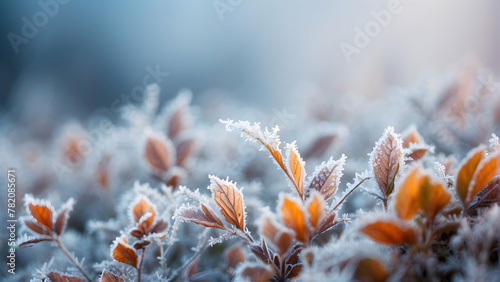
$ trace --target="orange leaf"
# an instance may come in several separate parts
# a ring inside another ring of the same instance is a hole
[[[360,260],[356,269],[354,273],[354,277],[357,281],[376,282],[381,282],[386,281],[389,276],[389,274],[385,265],[379,261],[374,259],[369,258],[365,258]]]
[[[220,218],[208,207],[202,203],[201,208],[185,207],[178,209],[176,213],[175,217],[181,220],[188,221],[202,226],[215,228],[224,229],[224,225]]]
[[[294,141],[288,146],[288,156],[287,163],[289,174],[290,172],[293,179],[293,183],[300,197],[303,198],[304,190],[304,182],[305,172],[304,163],[301,158],[298,152]]]
[[[307,204],[308,207],[309,217],[310,224],[315,228],[317,228],[319,223],[323,220],[325,212],[325,202],[322,196],[317,192],[315,192],[310,199]]]
[[[415,126],[411,125],[402,135],[402,144],[403,148],[409,148],[411,143],[416,144],[424,144],[424,142],[423,138],[418,131]]]
[[[236,188],[235,184],[229,181],[225,181],[218,178],[214,176],[209,176],[211,183],[210,189],[211,189],[213,193],[213,197],[221,212],[225,220],[230,224],[236,226],[239,230],[245,231],[245,214],[244,209],[243,196],[241,192]]]
[[[392,193],[394,186],[394,181],[397,173],[400,167],[400,164],[403,157],[402,142],[394,132],[393,127],[388,127],[383,135],[376,144],[372,153],[371,154],[371,163],[376,181],[384,197],[387,198]]]
[[[337,190],[341,178],[343,174],[342,172],[346,157],[343,155],[339,160],[335,161],[331,158],[328,162],[324,162],[319,166],[316,169],[314,176],[311,180],[309,187],[306,192],[306,197],[309,196],[310,190],[316,190],[320,192],[323,196],[325,200],[327,200],[334,195]]]
[[[400,218],[405,220],[409,220],[418,213],[420,207],[418,199],[418,195],[420,187],[420,180],[421,176],[418,168],[414,168],[407,174],[404,180],[401,184],[395,197],[395,209],[397,214]]]
[[[451,196],[446,190],[442,184],[437,182],[433,181],[429,175],[424,175],[420,181],[420,187],[418,195],[419,203],[423,211],[431,218],[432,218],[448,204],[451,198]]]
[[[491,180],[496,174],[498,170],[498,155],[493,155],[488,159],[484,159],[480,164],[474,176],[474,182],[470,184],[469,191],[467,197],[467,203],[469,203],[479,191],[481,191]]]
[[[399,223],[394,221],[377,221],[377,222],[369,224],[363,227],[360,232],[362,232],[373,240],[380,243],[392,245],[404,244],[406,243],[410,244],[414,244],[417,240],[415,232],[411,227],[407,226],[403,226]]]
[[[305,214],[300,204],[292,199],[285,195],[281,208],[282,219],[285,225],[295,231],[295,236],[299,241],[306,242],[308,237],[308,231]]]
[[[484,151],[484,147],[479,147],[471,152],[461,167],[457,176],[456,185],[456,190],[459,197],[463,204],[465,205],[468,197],[469,189],[470,184],[483,157]]]
[[[53,215],[52,208],[47,205],[37,205],[32,202],[31,201],[28,205],[31,215],[35,218],[37,222],[46,227],[50,230],[52,231],[53,229],[53,224],[52,217]]]
[[[115,241],[114,245],[111,250],[111,255],[115,260],[132,266],[136,268],[137,268],[138,257],[136,252],[131,246],[127,244],[127,240],[124,234],[122,237],[118,237]]]
[[[150,227],[152,224],[154,220],[156,214],[154,205],[147,198],[143,196],[141,196],[133,205],[131,210],[133,218],[135,222],[135,223],[139,223],[140,221],[143,217],[144,216],[149,213],[151,215],[146,218],[143,219],[146,226],[146,227]]]
[[[170,167],[174,165],[175,161],[175,150],[173,145],[171,141],[165,138],[150,136],[147,140],[145,151],[145,157],[151,167],[161,172],[167,171]]]

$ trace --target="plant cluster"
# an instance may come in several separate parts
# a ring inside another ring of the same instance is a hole
[[[232,140],[229,133],[215,133],[212,125],[194,121],[192,114],[198,111],[189,105],[191,96],[185,91],[158,113],[158,89],[152,86],[143,105],[126,106],[123,110],[125,123],[111,126],[105,138],[90,143],[95,150],[84,150],[82,143],[92,131],[74,123],[66,126],[53,143],[54,150],[44,150],[45,144],[30,143],[19,145],[25,152],[17,170],[32,174],[21,185],[27,214],[22,220],[24,228],[18,242],[21,247],[34,245],[17,278],[36,281],[295,281],[462,281],[493,281],[500,278],[500,177],[499,173],[500,143],[496,134],[500,128],[500,95],[483,77],[481,73],[466,69],[457,80],[447,83],[440,91],[415,89],[405,96],[403,110],[417,116],[403,121],[399,113],[374,121],[365,119],[365,114],[337,120],[345,125],[334,127],[335,114],[323,115],[319,105],[305,113],[303,119],[287,123],[283,134],[295,134],[300,140],[282,144],[279,126],[265,127],[246,121],[221,120],[227,131],[240,132],[250,150],[239,150],[239,140]],[[396,127],[386,127],[378,141],[371,139],[373,122],[385,124],[393,120]],[[259,149],[266,151],[272,161],[262,161],[259,155],[237,159]],[[66,174],[50,173],[45,163],[55,161]],[[329,130],[306,134],[304,128],[319,125]],[[309,144],[301,155],[297,143],[302,142]],[[227,159],[238,160],[237,165],[227,168]],[[4,153],[13,147],[9,142],[1,147]],[[340,181],[346,176],[353,179],[344,185]],[[406,128],[400,135],[396,132],[397,127]],[[210,112],[197,109],[204,115],[211,116]],[[52,203],[62,203],[57,211]],[[208,189],[189,189],[208,185]],[[366,131],[366,137],[360,133],[360,127]]]

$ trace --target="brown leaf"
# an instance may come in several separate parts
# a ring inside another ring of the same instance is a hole
[[[239,230],[245,231],[245,215],[243,197],[242,193],[238,190],[235,184],[230,181],[220,179],[214,176],[209,176],[211,183],[210,188],[213,193],[213,197],[216,203],[219,208],[221,213],[226,221],[230,224],[236,226]]]
[[[353,278],[358,281],[369,282],[382,282],[386,281],[389,277],[389,273],[385,265],[379,261],[374,259],[369,258],[365,258],[360,260],[356,269],[354,273]]]
[[[28,205],[30,213],[34,217],[37,222],[44,226],[48,229],[52,231],[53,230],[53,226],[52,215],[53,217],[52,207],[50,207],[46,205],[37,205],[32,202],[31,201]]]
[[[500,202],[500,176],[496,176],[477,194],[471,202],[467,211],[469,215],[475,210],[479,208],[491,206],[492,204]]]
[[[257,266],[250,267],[252,266],[248,266],[243,270],[241,275],[248,278],[249,279],[253,282],[266,282],[270,280],[273,276],[274,274],[275,273],[268,268]]]
[[[318,226],[322,221],[325,215],[325,201],[321,195],[317,192],[314,192],[307,204],[307,207],[309,215],[309,221],[312,227],[317,228]]]
[[[228,266],[234,269],[241,263],[245,261],[245,253],[243,249],[240,245],[235,245],[226,251],[225,254],[226,261]]]
[[[417,239],[415,231],[410,227],[397,222],[389,220],[385,221],[380,220],[376,222],[366,225],[361,229],[361,233],[362,232],[373,240],[380,243],[392,245],[405,244],[405,243],[412,244],[416,243]]]
[[[67,275],[57,272],[54,271],[49,273],[48,272],[47,277],[53,282],[86,282],[86,280],[78,277]]]
[[[336,140],[337,140],[338,136],[336,133],[332,133],[327,135],[321,136],[314,141],[309,147],[304,156],[305,159],[320,157],[324,155]]]
[[[174,139],[177,137],[190,126],[191,122],[191,118],[189,108],[189,104],[190,98],[183,97],[179,97],[176,102],[177,102],[170,117],[168,124],[168,134],[169,138]]]
[[[184,167],[185,167],[186,163],[186,162],[197,150],[197,142],[195,138],[188,138],[190,139],[181,140],[183,141],[179,142],[176,148],[176,154],[177,166]]]
[[[83,160],[84,156],[84,151],[83,153],[80,147],[80,137],[78,136],[70,136],[67,141],[66,139],[66,143],[64,146],[64,155],[67,160],[71,162],[71,164],[75,165],[79,163]]]
[[[110,183],[111,179],[109,175],[109,170],[108,165],[109,167],[110,158],[108,157],[104,157],[99,163],[96,170],[95,176],[97,181],[101,186],[102,187],[107,189],[110,187]]]
[[[166,172],[169,168],[175,164],[175,150],[173,145],[171,141],[165,138],[150,136],[147,140],[145,151],[145,157],[149,164],[152,168],[157,170],[160,172]]]
[[[125,280],[123,278],[116,275],[110,272],[105,269],[104,269],[101,276],[100,281],[103,282],[125,282]]]
[[[33,239],[21,242],[19,245],[19,247],[21,247],[37,243],[47,241],[53,241],[53,239],[51,238],[36,238],[34,239]]]
[[[118,237],[115,241],[114,245],[111,250],[111,255],[116,261],[130,265],[136,268],[137,268],[138,256],[136,252],[131,246],[127,244],[127,240],[125,236],[123,234],[122,237]]]
[[[376,144],[371,155],[371,163],[376,181],[384,197],[386,198],[391,194],[394,187],[394,181],[397,173],[400,168],[400,164],[403,157],[402,142],[394,132],[393,127],[388,127],[383,135]]]
[[[34,232],[43,235],[50,235],[52,234],[52,230],[48,229],[47,227],[43,225],[38,222],[29,220],[24,220],[23,222],[25,226],[32,230]]]
[[[317,167],[314,175],[306,192],[306,199],[312,190],[319,191],[323,196],[325,200],[327,200],[334,195],[338,188],[341,178],[343,174],[343,165],[344,167],[346,157],[343,155],[339,160],[335,161],[331,158],[328,162],[324,162],[319,166]]]
[[[68,211],[66,208],[61,211],[60,211],[55,223],[54,230],[57,235],[61,235],[63,230],[65,227],[67,222],[66,215]]]
[[[223,229],[225,228],[223,223],[219,217],[208,207],[202,203],[200,208],[188,207],[179,208],[176,212],[175,217],[181,220],[188,221],[202,226]]]
[[[287,159],[287,170],[291,175],[293,179],[293,183],[300,197],[303,198],[304,190],[304,182],[305,172],[304,163],[301,158],[298,152],[294,141],[293,143],[289,145]]]
[[[287,252],[290,247],[292,243],[294,238],[294,234],[288,229],[283,226],[279,225],[269,214],[265,214],[261,222],[260,227],[260,233],[268,238],[274,245],[278,247],[278,250],[281,255]]]
[[[281,207],[281,211],[283,223],[288,227],[295,231],[295,235],[298,241],[306,242],[308,238],[308,229],[306,221],[306,217],[304,211],[299,203],[285,195]]]

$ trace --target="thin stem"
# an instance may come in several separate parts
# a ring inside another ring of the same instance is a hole
[[[89,276],[83,269],[82,267],[76,260],[69,252],[64,245],[60,239],[60,237],[56,237],[58,238],[55,240],[58,246],[63,252],[71,261],[79,270],[85,277],[88,281],[92,281],[92,280]]]
[[[369,177],[367,177],[363,179],[357,184],[341,199],[339,201],[332,210],[336,210],[351,193],[357,188],[365,181],[371,178]]]
[[[141,257],[140,263],[138,269],[138,282],[141,282],[141,279],[142,267],[145,255],[146,248],[144,248],[142,252]]]
[[[383,204],[385,213],[386,211],[387,213],[388,207],[388,202],[387,204],[388,199],[386,198],[385,198],[382,200]]]

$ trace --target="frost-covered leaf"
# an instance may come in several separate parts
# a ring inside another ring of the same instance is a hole
[[[243,196],[241,192],[236,186],[233,182],[226,180],[222,180],[214,176],[209,176],[211,183],[209,188],[212,191],[214,200],[219,208],[221,213],[226,221],[230,224],[243,231],[245,231],[245,209],[243,200]]]
[[[397,172],[401,169],[403,155],[402,140],[394,133],[394,129],[392,127],[388,127],[385,131],[383,135],[376,144],[372,153],[370,161],[376,181],[384,197],[387,198],[392,193]]]
[[[468,214],[469,214],[476,209],[484,207],[487,207],[500,202],[500,176],[496,176],[478,193],[477,193],[469,205],[467,210]]]
[[[111,257],[117,261],[126,264],[133,266],[135,268],[137,268],[138,264],[138,256],[136,252],[133,247],[127,244],[127,240],[124,234],[122,236],[117,238],[111,248]]]
[[[333,158],[326,162],[324,162],[320,165],[316,167],[316,169],[309,182],[310,182],[308,189],[306,191],[306,197],[308,197],[310,192],[313,190],[319,191],[323,196],[325,200],[327,200],[334,195],[337,190],[340,183],[340,179],[343,174],[343,168],[346,158],[343,154],[339,160],[333,160]]]
[[[125,280],[123,278],[116,275],[105,269],[104,269],[100,278],[100,282],[125,282]]]
[[[175,214],[175,217],[183,221],[187,221],[207,227],[211,227],[221,229],[225,228],[223,223],[220,218],[216,215],[214,211],[202,203],[201,208],[189,207],[182,207],[177,210]]]
[[[430,175],[426,173],[421,173],[419,167],[416,167],[410,170],[399,187],[395,199],[395,209],[398,216],[404,220],[411,220],[417,213],[422,212],[431,219],[437,214],[449,203],[451,196],[444,187],[443,184],[432,179]]]
[[[304,179],[306,174],[305,169],[305,164],[300,155],[294,142],[290,143],[292,144],[288,144],[287,149],[286,167],[292,178],[293,184],[298,193],[301,198],[303,198],[304,190]]]
[[[53,271],[53,272],[48,273],[47,276],[52,282],[86,282],[87,280],[74,276],[69,275],[58,272]]]

